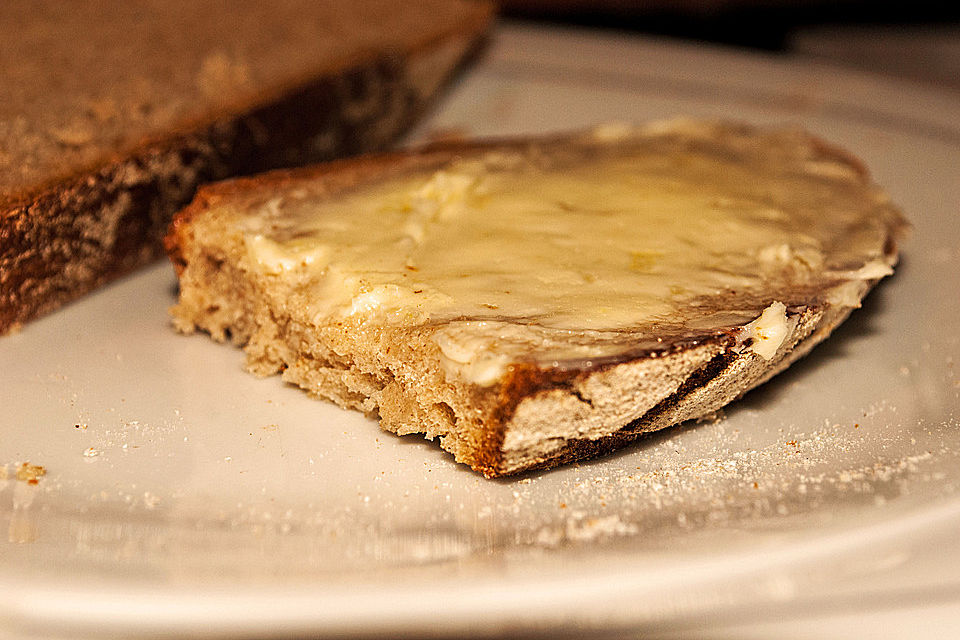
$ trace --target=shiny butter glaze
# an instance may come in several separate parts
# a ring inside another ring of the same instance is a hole
[[[326,198],[293,189],[269,201],[244,220],[244,240],[250,260],[259,270],[285,284],[318,325],[333,318],[401,325],[437,324],[436,341],[454,373],[483,384],[495,381],[510,362],[600,358],[685,337],[713,335],[747,323],[776,300],[788,306],[830,302],[857,305],[860,297],[843,294],[845,283],[879,278],[892,272],[891,237],[902,221],[884,193],[867,181],[859,168],[797,132],[782,131],[763,134],[675,120],[639,129],[604,128],[558,145],[529,145],[457,155],[437,170],[416,171]]]

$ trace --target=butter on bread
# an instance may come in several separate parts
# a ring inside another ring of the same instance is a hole
[[[19,0],[0,4],[0,310],[0,335],[162,255],[162,238],[175,211],[189,202],[200,182],[385,148],[407,129],[485,31],[493,16],[488,2],[455,0],[279,0],[273,3],[256,0],[103,0],[65,5],[57,2]]]
[[[251,372],[274,374],[336,404],[378,416],[382,427],[397,434],[423,433],[479,472],[494,477],[589,457],[632,441],[641,434],[709,414],[777,373],[821,341],[852,311],[875,282],[892,271],[905,221],[856,159],[795,129],[760,130],[733,124],[675,120],[634,127],[608,126],[561,136],[442,145],[222,183],[203,188],[194,202],[176,217],[166,243],[180,278],[180,298],[172,313],[180,331],[201,330],[244,347]]]

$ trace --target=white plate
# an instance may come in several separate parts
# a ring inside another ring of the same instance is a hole
[[[916,225],[901,267],[830,340],[792,369],[731,407],[718,422],[674,428],[597,461],[504,481],[483,480],[427,441],[381,433],[374,422],[310,398],[296,389],[243,373],[241,352],[201,336],[181,337],[170,330],[165,310],[175,298],[175,279],[168,264],[158,265],[0,340],[0,461],[11,475],[22,461],[47,468],[37,484],[0,479],[0,627],[12,635],[265,634],[494,633],[684,629],[812,618],[915,605],[947,605],[948,623],[960,602],[960,346],[960,223],[960,106],[954,97],[849,72],[657,41],[504,25],[479,65],[462,78],[418,136],[439,128],[502,135],[671,116],[731,117],[757,123],[798,123],[860,155]],[[775,632],[784,637],[797,628],[795,621]]]

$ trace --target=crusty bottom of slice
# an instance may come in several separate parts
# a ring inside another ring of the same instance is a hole
[[[318,327],[295,317],[277,294],[275,285],[228,256],[241,254],[240,247],[221,242],[218,250],[181,236],[180,251],[185,267],[181,274],[181,298],[172,311],[177,329],[188,333],[200,328],[219,341],[229,340],[246,349],[248,370],[261,375],[281,374],[284,380],[343,407],[379,417],[381,428],[399,434],[424,433],[461,461],[490,477],[549,467],[611,451],[645,433],[710,414],[783,370],[828,336],[850,314],[850,306],[797,307],[788,310],[789,333],[770,360],[740,346],[732,334],[722,334],[663,352],[641,354],[632,360],[567,371],[526,365],[512,367],[506,385],[488,388],[461,383],[445,377],[431,327],[404,328],[349,326],[339,323]],[[858,299],[875,283],[862,280]]]

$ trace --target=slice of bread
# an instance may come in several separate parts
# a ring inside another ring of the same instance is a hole
[[[494,477],[592,456],[631,441],[641,434],[711,413],[782,370],[830,334],[880,278],[891,273],[905,221],[855,158],[797,130],[758,130],[736,125],[677,120],[635,128],[614,126],[551,138],[446,145],[231,181],[202,188],[196,200],[176,217],[166,242],[180,279],[180,300],[172,311],[177,328],[188,333],[196,328],[245,347],[249,370],[261,374],[281,373],[284,379],[341,406],[379,416],[381,427],[399,434],[423,433],[479,472]]]
[[[0,329],[2,333],[162,254],[162,239],[174,211],[189,202],[200,182],[383,148],[405,130],[483,33],[492,16],[489,4],[456,0],[256,1],[106,0],[63,7],[57,2],[11,1],[0,6],[0,233]]]

